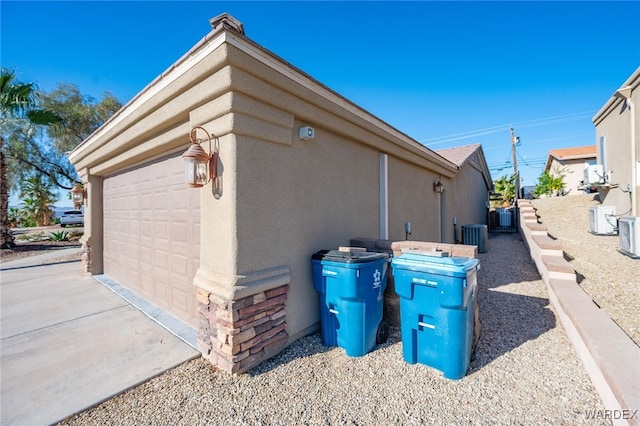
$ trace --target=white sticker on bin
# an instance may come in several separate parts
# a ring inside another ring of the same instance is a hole
[[[435,329],[435,325],[430,324],[423,322],[418,322],[418,325],[421,327],[432,329]]]
[[[428,280],[423,278],[413,277],[412,279],[412,283],[425,285],[436,286],[437,286],[437,282],[435,281]]]
[[[334,309],[328,309],[328,311],[332,314],[333,314],[337,315],[338,313],[338,311]]]
[[[337,276],[339,274],[335,271],[327,270],[328,269],[323,269],[322,272],[323,275]]]

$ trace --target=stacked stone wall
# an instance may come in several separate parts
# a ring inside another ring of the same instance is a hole
[[[199,288],[197,294],[200,323],[198,338],[198,344],[203,354],[214,366],[228,373],[235,374],[245,372],[267,359],[277,354],[287,345],[289,336],[286,330],[286,315],[285,304],[289,287],[285,285],[237,300],[226,300]]]

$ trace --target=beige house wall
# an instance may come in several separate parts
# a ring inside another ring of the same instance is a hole
[[[486,181],[486,176],[483,172],[479,161],[471,161],[464,165],[455,179],[444,182],[446,203],[444,228],[445,232],[443,242],[451,243],[455,243],[454,236],[453,218],[456,217],[456,239],[461,243],[461,226],[471,224],[487,224],[487,211],[488,195],[490,188],[490,184]]]
[[[405,222],[411,222],[411,234],[409,239],[419,241],[427,241],[440,242],[440,195],[433,191],[433,182],[439,175],[396,158],[389,157],[389,240],[405,240]],[[376,233],[352,235],[361,237],[366,236],[380,238]]]
[[[552,158],[549,171],[550,175],[556,177],[563,176],[564,188],[564,195],[584,195],[585,193],[584,189],[580,190],[580,188],[584,179],[584,172],[589,164],[589,160],[581,159],[559,161],[557,158]]]
[[[229,363],[241,363],[241,369],[271,352],[259,344],[249,351],[229,327],[248,309],[245,304],[267,305],[281,301],[286,291],[286,330],[290,341],[318,328],[318,296],[312,286],[310,257],[315,251],[349,244],[352,236],[380,238],[381,216],[380,155],[388,157],[388,239],[404,239],[404,222],[412,221],[414,240],[438,241],[440,237],[440,195],[433,192],[433,180],[440,176],[451,193],[446,206],[453,212],[475,211],[472,222],[480,222],[476,213],[485,207],[486,192],[479,196],[475,175],[459,175],[458,167],[345,99],[237,33],[227,30],[210,34],[69,155],[89,188],[89,202],[98,204],[96,197],[102,197],[102,179],[180,148],[187,150],[190,129],[200,125],[219,138],[219,179],[198,190],[200,203],[200,261],[193,283],[198,289],[199,304],[203,302],[213,337],[201,336],[213,360],[226,369]],[[90,272],[102,273],[102,212],[87,207],[89,227],[83,241],[90,250]],[[303,125],[315,128],[315,139],[303,140],[298,137],[298,128]],[[281,311],[264,309],[279,336]],[[213,330],[224,317],[229,323],[221,329]],[[261,341],[243,335],[253,345]],[[482,203],[471,208],[469,203]]]
[[[640,68],[638,68],[620,88],[631,87],[631,101],[614,96],[606,103],[593,119],[596,130],[596,147],[598,159],[598,164],[604,164],[605,171],[609,176],[609,184],[614,187],[599,187],[602,204],[616,206],[616,214],[635,215],[640,215],[640,201],[638,196],[640,185],[640,141],[639,132],[640,114],[637,110],[640,106]],[[601,140],[604,140],[604,150],[601,149]],[[632,141],[632,132],[636,133]]]

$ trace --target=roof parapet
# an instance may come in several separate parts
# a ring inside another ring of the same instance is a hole
[[[225,12],[215,17],[210,19],[210,24],[213,30],[212,34],[216,34],[222,31],[227,30],[231,30],[243,35],[245,34],[243,24],[239,21],[229,14]]]

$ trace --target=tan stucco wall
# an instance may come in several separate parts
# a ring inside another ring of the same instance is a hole
[[[487,224],[487,207],[489,187],[484,179],[481,171],[472,164],[467,163],[455,178],[444,182],[446,206],[444,212],[444,229],[443,242],[454,243],[453,226],[453,218],[456,217],[456,236],[459,242],[461,237],[461,226],[471,224]]]
[[[553,176],[563,176],[564,188],[564,195],[584,195],[586,191],[578,189],[584,179],[584,172],[589,163],[587,160],[581,159],[559,161],[555,158],[553,158],[550,164],[549,174]]]
[[[412,222],[410,240],[439,242],[440,236],[440,196],[433,189],[433,181],[439,176],[431,171],[413,165],[394,157],[389,157],[389,240],[405,240],[405,222]],[[376,235],[357,235],[374,237]]]
[[[195,285],[223,298],[235,300],[275,286],[290,284],[287,303],[287,331],[294,340],[318,325],[318,297],[312,287],[310,257],[316,250],[346,245],[352,237],[380,237],[380,153],[388,154],[389,239],[404,239],[404,222],[412,221],[412,239],[439,241],[439,195],[433,192],[433,180],[440,175],[451,192],[464,191],[460,198],[449,197],[448,208],[463,213],[477,194],[467,186],[474,177],[463,177],[454,190],[457,167],[285,63],[237,35],[224,32],[188,54],[161,78],[153,83],[115,118],[71,155],[74,165],[87,169],[88,177],[111,174],[181,146],[187,149],[189,130],[198,124],[219,137],[219,192],[215,194],[211,183],[199,190],[201,211],[200,266],[194,279]],[[314,126],[316,133],[314,140],[304,141],[298,138],[298,128],[303,125]],[[484,191],[479,208],[483,210],[487,196]],[[199,52],[215,45],[206,55]]]
[[[636,215],[640,214],[640,200],[638,196],[640,180],[637,171],[636,176],[632,176],[632,161],[636,161],[636,169],[640,169],[638,162],[640,158],[640,113],[638,109],[640,105],[640,67],[621,87],[629,85],[634,87],[631,97],[635,107],[630,110],[623,99],[612,97],[595,116],[593,120],[596,130],[595,139],[598,157],[598,163],[603,164],[599,148],[600,139],[604,136],[606,140],[606,144],[604,164],[606,173],[611,171],[609,183],[618,185],[618,188],[600,188],[601,199],[604,205],[612,205],[616,207],[616,213],[630,215],[631,205],[630,192],[626,192],[628,184],[635,192]],[[631,147],[631,119],[635,120],[635,159],[632,158]]]
[[[427,240],[438,240],[437,196],[430,187],[437,174],[433,169],[451,175],[453,168],[424,148],[401,140],[404,135],[383,128],[370,117],[356,115],[342,105],[330,102],[313,90],[289,79],[242,52],[230,47],[233,125],[233,138],[221,141],[221,160],[225,165],[223,198],[211,202],[212,212],[217,212],[227,193],[226,176],[230,165],[236,180],[235,194],[237,254],[235,272],[212,262],[209,271],[203,271],[201,277],[214,278],[208,284],[204,278],[198,284],[230,295],[229,285],[234,284],[233,297],[238,297],[251,289],[239,288],[245,285],[257,289],[273,279],[271,272],[281,278],[288,273],[290,287],[287,304],[287,331],[294,338],[306,333],[318,323],[318,296],[312,288],[310,258],[316,250],[336,248],[349,243],[349,239],[356,236],[379,237],[379,152],[389,153],[389,238],[403,239],[405,221],[412,221],[417,237]],[[306,142],[298,138],[298,127],[310,124],[315,130],[315,138]],[[191,117],[204,122],[209,109],[204,105]],[[216,258],[225,245],[210,244],[210,256]],[[235,157],[225,157],[224,144],[234,145]],[[226,283],[214,282],[227,272],[237,275],[225,278]],[[253,274],[256,279],[242,279]]]

